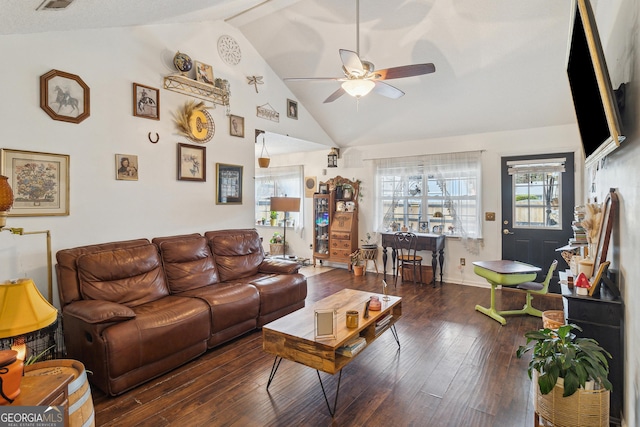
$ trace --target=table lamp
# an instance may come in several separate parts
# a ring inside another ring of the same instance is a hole
[[[283,240],[283,258],[286,258],[286,247],[287,243],[286,238],[286,230],[287,226],[286,224],[289,211],[290,212],[299,212],[300,208],[300,198],[292,197],[270,197],[270,208],[272,211],[283,212],[285,213],[284,227]]]
[[[24,278],[0,283],[0,338],[13,338],[12,349],[18,351],[18,358],[22,360],[26,359],[26,346],[24,342],[24,335],[47,327],[57,320],[57,309],[46,300],[38,290],[32,279]]]

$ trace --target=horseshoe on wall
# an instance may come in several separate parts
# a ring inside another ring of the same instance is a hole
[[[150,142],[155,144],[156,143],[158,142],[160,138],[158,133],[157,132],[155,133],[156,137],[156,138],[154,141],[151,137],[151,132],[148,133],[148,138]]]

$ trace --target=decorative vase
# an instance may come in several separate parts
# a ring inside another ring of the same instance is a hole
[[[17,351],[13,350],[2,350],[0,353],[0,385],[1,389],[0,400],[1,404],[11,403],[20,393],[20,387],[23,371],[23,361],[17,358]]]

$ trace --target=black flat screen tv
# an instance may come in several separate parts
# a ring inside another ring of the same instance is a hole
[[[620,114],[610,79],[592,8],[589,0],[575,0],[573,11],[571,35],[567,60],[567,70],[576,116],[585,156],[586,167],[590,167],[617,148],[625,139],[622,133]]]

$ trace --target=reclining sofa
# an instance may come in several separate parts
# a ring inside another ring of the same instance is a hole
[[[88,376],[90,383],[113,397],[169,371],[195,358],[211,348],[220,345],[304,306],[307,293],[307,279],[298,272],[299,265],[292,261],[265,258],[261,240],[255,229],[215,230],[204,233],[122,241],[78,247],[58,251],[56,268],[67,357],[81,361],[92,374]]]

